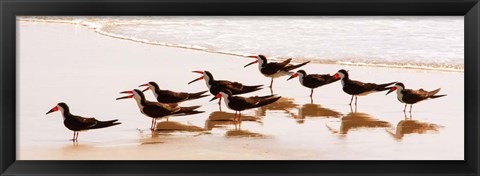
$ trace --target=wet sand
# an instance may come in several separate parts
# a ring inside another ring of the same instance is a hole
[[[286,82],[287,77],[275,79],[273,92],[284,97],[277,102],[268,106],[242,112],[242,123],[233,123],[233,112],[223,105],[220,113],[217,101],[207,102],[212,96],[182,103],[183,106],[200,105],[204,113],[158,121],[156,132],[149,131],[150,119],[142,115],[133,99],[116,101],[120,91],[130,90],[149,81],[156,81],[162,89],[195,92],[206,90],[204,80],[187,85],[188,82],[198,77],[192,70],[210,70],[216,79],[234,80],[250,85],[263,84],[268,87],[270,80],[259,73],[256,65],[244,68],[252,59],[185,49],[164,47],[117,39],[101,35],[86,27],[66,24],[18,22],[17,83],[17,160],[215,160],[219,159],[290,160],[464,160],[464,74],[456,72],[333,65],[309,64],[302,68],[309,73],[334,73],[340,69],[348,69],[352,79],[379,83],[395,81],[401,81],[409,88],[432,90],[441,87],[441,93],[449,96],[414,104],[412,114],[403,114],[403,105],[396,98],[395,92],[385,97],[385,92],[359,97],[357,110],[349,106],[350,96],[344,93],[339,82],[315,89],[313,101],[309,98],[310,90],[300,85],[297,78]],[[74,114],[96,118],[102,120],[119,119],[123,124],[113,127],[80,133],[78,144],[70,141],[74,133],[63,127],[61,113],[44,114],[61,101],[66,102]],[[269,95],[271,90],[266,88],[246,95]],[[153,95],[150,91],[145,93],[148,100],[153,100]]]

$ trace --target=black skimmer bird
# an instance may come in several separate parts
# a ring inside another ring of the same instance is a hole
[[[263,96],[244,97],[236,96],[232,96],[232,92],[226,89],[222,90],[213,98],[209,101],[212,101],[217,98],[223,97],[225,103],[228,108],[235,111],[234,122],[237,118],[237,111],[238,113],[238,119],[240,119],[241,113],[241,111],[248,109],[250,109],[260,107],[273,103],[282,97],[273,95]]]
[[[67,104],[62,102],[60,102],[54,107],[45,114],[48,114],[57,111],[61,111],[62,115],[63,115],[64,123],[65,127],[72,131],[74,131],[73,141],[77,141],[79,132],[82,131],[87,131],[87,130],[103,128],[109,127],[121,124],[117,119],[113,120],[105,121],[100,121],[94,118],[90,117],[91,118],[83,117],[71,114],[70,110]]]
[[[152,90],[152,91],[158,102],[163,103],[179,103],[184,101],[197,99],[208,96],[206,95],[202,95],[208,91],[197,92],[197,93],[176,92],[168,90],[161,90],[158,85],[158,84],[152,81],[151,82],[144,84],[140,85],[139,87],[145,86],[149,86],[147,88],[142,91],[143,92],[147,91],[148,90]]]
[[[286,80],[289,80],[296,77],[299,77],[299,80],[302,85],[306,87],[311,89],[311,91],[310,98],[311,96],[312,98],[314,89],[319,87],[325,85],[332,83],[339,80],[339,79],[329,74],[308,74],[303,70],[299,70],[289,78]]]
[[[292,75],[294,73],[290,72],[290,71],[305,65],[311,61],[309,61],[296,65],[288,64],[290,63],[292,59],[291,58],[286,60],[282,62],[267,62],[267,58],[263,55],[260,55],[256,56],[248,56],[250,57],[258,59],[244,66],[245,67],[257,63],[259,63],[258,69],[264,76],[272,78],[271,79],[270,88],[272,88],[273,84],[273,79],[279,77],[288,75]]]
[[[402,103],[405,103],[404,112],[406,111],[407,104],[410,104],[410,111],[409,111],[411,114],[412,106],[412,105],[419,102],[424,100],[437,98],[442,97],[447,95],[436,95],[440,90],[440,88],[436,89],[432,91],[427,91],[423,89],[415,90],[409,89],[405,89],[405,87],[403,83],[399,82],[392,87],[390,89],[386,94],[386,95],[396,90],[397,95],[397,99]]]
[[[151,130],[155,130],[156,120],[159,118],[163,118],[172,115],[178,116],[182,115],[186,115],[197,114],[205,111],[200,111],[194,110],[202,106],[181,107],[175,103],[166,103],[152,102],[147,100],[142,92],[142,91],[135,89],[132,91],[124,91],[120,93],[132,94],[130,95],[118,98],[116,100],[131,98],[134,98],[136,101],[141,113],[148,117],[152,118]]]
[[[204,79],[207,86],[211,94],[215,96],[222,90],[226,89],[230,91],[233,95],[243,94],[253,92],[261,89],[262,85],[258,85],[248,86],[242,84],[242,83],[223,80],[215,80],[212,74],[208,71],[192,71],[195,73],[202,74],[202,76],[188,83],[189,84],[190,84],[199,80]],[[221,103],[221,99],[219,99],[219,106]]]
[[[388,90],[391,89],[386,87],[393,84],[397,82],[394,82],[382,84],[368,83],[364,83],[359,81],[353,80],[350,79],[347,71],[342,69],[337,72],[334,76],[335,80],[336,79],[340,78],[344,92],[350,95],[352,95],[351,101],[350,101],[349,105],[351,105],[354,97],[355,97],[355,107],[357,104],[357,97],[360,96],[365,96],[371,93]]]

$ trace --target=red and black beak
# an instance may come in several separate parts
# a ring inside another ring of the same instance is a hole
[[[126,94],[132,94],[132,95],[130,95],[122,97],[117,98],[116,100],[126,99],[129,98],[133,98],[133,93],[133,91],[124,91],[119,93]]]
[[[193,73],[197,73],[202,74],[202,76],[189,82],[188,84],[190,84],[197,81],[202,80],[204,78],[203,73],[202,71],[192,71]]]
[[[59,110],[58,107],[58,106],[56,106],[54,107],[45,114],[48,114]]]
[[[144,92],[148,90],[149,90],[149,84],[147,83],[148,84],[143,84],[138,87],[142,87],[147,86],[147,88],[141,91]]]
[[[294,78],[298,76],[298,73],[294,73],[292,76],[287,79],[287,81]]]
[[[253,64],[258,63],[258,60],[257,60],[255,61],[254,61],[244,66],[244,68]],[[255,57],[256,59],[256,56],[249,56],[251,57]]]
[[[215,94],[215,98],[214,96],[211,100],[208,101],[210,102],[218,98],[221,98],[221,94],[219,92],[216,96]]]
[[[337,73],[333,75],[334,79],[339,79],[340,77],[338,73]]]
[[[387,95],[392,92],[396,90],[398,88],[394,87],[389,88],[391,89],[384,95]]]

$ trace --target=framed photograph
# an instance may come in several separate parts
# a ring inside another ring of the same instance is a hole
[[[171,1],[26,1],[1,1],[1,71],[0,166],[1,175],[198,175],[227,174],[234,175],[257,174],[282,175],[478,175],[478,87],[480,12],[479,0],[461,1],[448,0],[335,1],[316,0],[298,1],[193,1],[189,0]]]

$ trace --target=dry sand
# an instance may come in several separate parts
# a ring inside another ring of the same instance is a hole
[[[159,130],[153,133],[149,131],[150,119],[141,114],[133,99],[116,101],[120,91],[129,90],[149,81],[155,81],[164,89],[193,92],[207,90],[203,80],[187,86],[188,81],[198,77],[192,70],[210,70],[216,78],[239,81],[249,85],[262,84],[269,86],[269,79],[262,76],[255,66],[243,68],[252,59],[177,48],[163,47],[112,38],[98,34],[90,29],[77,25],[22,22],[18,22],[17,29],[18,40],[17,73],[17,160],[169,160],[173,159],[190,160],[232,159],[341,160],[399,159],[464,160],[464,73],[401,69],[310,64],[303,67],[308,73],[334,73],[340,69],[348,69],[352,79],[379,83],[395,81],[403,81],[408,88],[423,88],[429,90],[441,87],[441,93],[449,96],[423,102],[414,106],[412,116],[405,117],[402,104],[397,101],[395,93],[385,96],[385,92],[358,98],[358,111],[353,113],[348,103],[351,97],[344,93],[339,82],[316,89],[312,105],[309,95],[309,89],[301,86],[297,79],[286,81],[287,77],[276,79],[274,83],[274,93],[284,97],[278,102],[269,106],[243,112],[243,122],[237,125],[231,121],[233,111],[222,105],[223,112],[219,112],[217,102],[208,102],[210,97],[183,103],[182,105],[201,105],[205,113],[182,117],[171,117],[168,122],[159,121]],[[95,117],[102,120],[118,118],[123,124],[111,128],[81,132],[78,145],[69,140],[74,134],[63,126],[61,114],[57,112],[48,115],[44,114],[60,101],[69,104],[73,114]],[[268,88],[247,95],[270,95]],[[147,99],[153,100],[153,93],[146,92]]]

